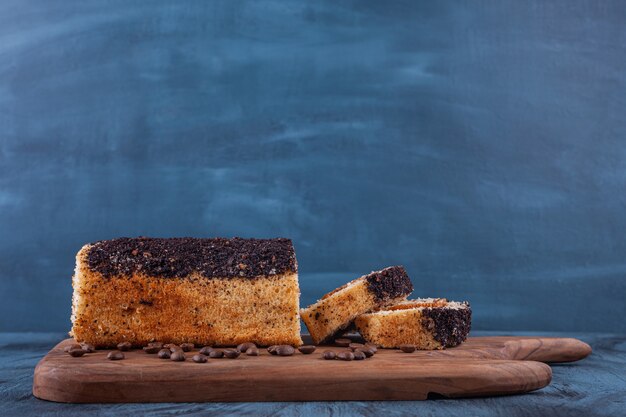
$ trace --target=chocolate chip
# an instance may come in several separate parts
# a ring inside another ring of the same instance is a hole
[[[280,345],[272,345],[273,346],[269,346],[267,349],[268,352],[273,355],[277,355],[277,350],[279,346]]]
[[[366,354],[362,351],[358,349],[357,349],[353,351],[354,359],[355,360],[362,360],[366,359]]]
[[[301,346],[297,349],[303,354],[309,354],[313,353],[316,349],[316,347],[312,345],[304,345],[302,346]]]
[[[405,344],[399,346],[399,349],[405,353],[411,353],[415,351],[416,349],[415,345]]]
[[[207,362],[207,358],[205,355],[201,354],[197,354],[192,357],[192,360],[197,363],[205,363]]]
[[[125,354],[120,351],[112,351],[107,354],[107,359],[112,360],[121,360],[125,358]]]
[[[326,360],[331,360],[335,359],[337,355],[336,354],[334,351],[332,351],[326,350],[328,351],[324,351],[322,357]]]
[[[337,355],[337,359],[345,361],[351,361],[353,360],[355,356],[353,352],[349,351],[345,351],[338,354]]]
[[[92,344],[86,343],[80,343],[81,348],[87,352],[85,353],[91,353],[95,352],[96,349],[95,348]]]
[[[373,351],[374,354],[376,354],[378,350],[378,346],[369,342],[365,344],[365,347],[368,348]]]
[[[205,346],[200,349],[199,353],[207,356],[211,353],[210,352],[214,350],[212,347],[208,346]]]
[[[350,350],[355,351],[357,349],[363,349],[364,347],[364,345],[360,343],[350,343],[349,346]]]
[[[295,352],[295,348],[294,350],[293,346],[287,345],[279,345],[276,349],[276,354],[279,356],[290,356],[294,354]]]
[[[155,354],[159,352],[160,348],[157,346],[149,346],[151,345],[142,348],[148,354]]]
[[[152,342],[148,343],[148,346],[153,347],[157,347],[159,350],[163,348],[164,347],[163,343],[159,342]]]
[[[221,358],[224,356],[224,352],[221,350],[213,350],[209,352],[209,357],[212,358]]]
[[[82,349],[82,346],[79,344],[75,343],[70,345],[69,345],[64,348],[64,352],[68,352],[71,350]]]
[[[68,352],[69,355],[73,357],[79,357],[83,356],[87,352],[81,348],[77,348],[79,349],[70,349]]]
[[[246,355],[251,356],[257,356],[259,355],[259,351],[257,347],[250,347],[245,351]]]
[[[345,338],[338,338],[340,339],[337,339],[333,342],[338,346],[343,347],[347,347],[353,342],[349,339]]]
[[[367,358],[371,357],[375,354],[374,350],[370,347],[364,347],[361,351],[364,353]]]
[[[132,344],[129,342],[122,342],[117,345],[117,349],[121,351],[128,351],[132,348]]]
[[[171,357],[171,351],[168,349],[164,349],[166,348],[159,350],[158,355],[159,358],[162,359],[170,359]]]
[[[180,346],[180,347],[183,351],[184,352],[188,352],[193,350],[195,346],[193,343],[182,343]]]
[[[255,344],[251,342],[245,342],[247,343],[243,343],[237,346],[237,350],[238,350],[243,353],[247,351],[248,349],[253,347],[256,348],[256,344]]]
[[[171,353],[170,359],[173,361],[185,361],[186,358],[184,353],[182,350],[178,350]]]
[[[235,349],[225,349],[223,353],[225,357],[232,359],[234,359],[240,356],[241,352],[239,350]]]

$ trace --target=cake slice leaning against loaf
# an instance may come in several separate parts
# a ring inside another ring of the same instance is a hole
[[[188,238],[119,238],[86,245],[76,255],[76,268],[73,280],[72,336],[79,342],[87,342],[99,347],[114,346],[121,342],[129,342],[139,347],[153,341],[178,344],[187,342],[204,345],[235,345],[245,342],[267,345],[279,344],[300,345],[299,290],[296,258],[291,240],[282,238],[272,239],[212,238],[208,239]]]
[[[404,300],[413,290],[412,284],[403,266],[393,266],[360,277],[340,287],[325,295],[317,302],[306,308],[300,310],[300,315],[307,327],[314,342],[318,344],[328,339],[350,325],[358,315]]]
[[[469,303],[450,301],[440,298],[406,300],[378,311],[358,316],[355,321],[356,327],[365,340],[385,348],[396,348],[404,344],[415,345],[417,349],[426,350],[440,349],[456,346],[465,341],[471,327],[471,309]]]

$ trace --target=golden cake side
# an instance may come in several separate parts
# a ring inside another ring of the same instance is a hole
[[[366,341],[377,344],[385,348],[395,348],[405,344],[415,345],[417,349],[426,350],[441,349],[458,345],[465,340],[471,328],[471,308],[467,302],[457,302],[431,298],[425,299],[407,300],[379,311],[360,315],[355,320],[356,328]]]
[[[314,342],[318,344],[347,326],[362,311],[369,311],[376,305],[373,294],[368,291],[364,278],[360,278],[351,282],[334,293],[328,294],[316,303],[302,310],[300,314]]]
[[[73,284],[72,334],[79,342],[87,342],[101,347],[112,346],[125,340],[139,346],[153,341],[177,343],[189,342],[210,345],[233,345],[245,342],[253,342],[260,345],[281,344],[300,345],[299,291],[297,270],[288,270],[273,275],[253,277],[215,276],[208,277],[197,271],[193,271],[186,276],[165,278],[144,273],[140,270],[114,276],[107,276],[90,268],[87,256],[93,245],[86,245],[78,252]]]

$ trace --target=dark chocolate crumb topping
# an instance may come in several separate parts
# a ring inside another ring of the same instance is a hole
[[[413,286],[403,266],[392,266],[379,271],[373,272],[365,277],[367,281],[369,290],[371,291],[379,302],[383,303],[402,296],[408,296],[413,290]]]
[[[88,268],[108,278],[137,273],[166,278],[180,278],[188,276],[195,271],[206,277],[240,277],[251,278],[259,276],[268,276],[297,271],[297,263],[292,241],[285,238],[270,239],[216,238],[207,239],[191,238],[121,238],[96,242],[88,251],[87,258]]]
[[[422,309],[422,325],[432,331],[434,339],[440,343],[445,347],[453,347],[458,345],[465,340],[471,329],[471,316],[472,312],[468,302],[463,303],[468,307],[458,309],[442,307],[426,308]]]

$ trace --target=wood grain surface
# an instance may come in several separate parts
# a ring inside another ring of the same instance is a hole
[[[271,356],[264,349],[259,357],[242,356],[236,360],[214,359],[198,365],[190,360],[194,352],[189,352],[187,362],[179,363],[159,359],[140,350],[126,352],[126,359],[121,361],[106,360],[107,351],[98,351],[80,358],[73,358],[63,352],[63,348],[74,340],[67,339],[55,346],[40,362],[35,369],[33,393],[38,398],[60,402],[95,403],[152,402],[202,402],[364,400],[422,400],[431,397],[470,397],[523,393],[543,388],[551,382],[551,368],[542,362],[568,362],[584,358],[592,351],[588,345],[575,339],[528,337],[477,337],[456,348],[443,351],[424,351],[408,354],[395,350],[382,350],[370,360],[348,362],[323,360],[320,353],[327,348],[342,350],[334,347],[321,347],[312,355],[295,354],[292,358]]]

